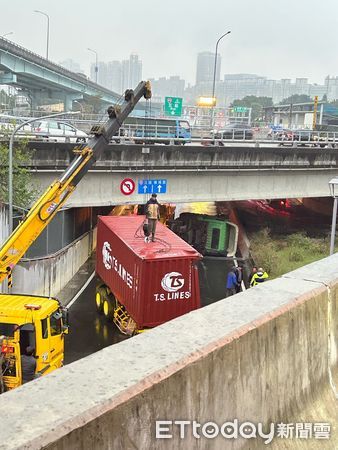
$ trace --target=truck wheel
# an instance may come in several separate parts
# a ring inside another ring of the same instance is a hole
[[[109,320],[112,320],[114,315],[114,310],[110,301],[106,298],[103,302],[103,313],[105,317]]]
[[[106,290],[102,287],[98,287],[96,290],[96,298],[95,296],[96,307],[99,314],[102,314],[103,312],[103,303],[106,296]]]

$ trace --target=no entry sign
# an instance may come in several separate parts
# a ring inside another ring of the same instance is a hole
[[[134,192],[135,188],[135,184],[134,180],[129,178],[124,178],[126,179],[123,179],[120,185],[120,189],[122,194],[126,195],[130,195]]]

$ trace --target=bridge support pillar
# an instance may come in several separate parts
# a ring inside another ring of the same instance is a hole
[[[66,94],[64,97],[64,110],[67,111],[71,111],[73,108],[73,101],[76,100],[80,100],[84,97],[78,94]]]

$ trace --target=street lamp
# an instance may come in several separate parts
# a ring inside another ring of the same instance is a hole
[[[79,101],[75,100],[73,100],[73,103],[77,103],[80,107],[81,111],[81,114],[83,114],[84,110],[83,106]]]
[[[216,43],[215,53],[214,62],[213,82],[212,95],[213,98],[215,98],[215,86],[216,76],[217,58],[218,46],[220,41],[227,35],[231,33],[231,31],[228,31],[219,38]],[[212,119],[211,117],[212,123],[213,123],[214,108],[212,111]]]
[[[48,61],[49,51],[49,21],[50,23],[49,15],[44,12],[43,12],[39,10],[34,10],[34,12],[44,15],[47,19],[47,41],[46,54],[46,58]]]
[[[37,118],[30,119],[24,122],[15,128],[10,137],[9,146],[9,177],[8,181],[9,181],[8,185],[9,197],[8,195],[9,201],[9,234],[11,234],[13,230],[13,145],[15,134],[22,128],[26,125],[32,123],[36,121],[41,121],[41,117]],[[77,111],[75,112],[66,112],[58,113],[42,117],[43,119],[47,119],[68,114],[72,115],[80,113]]]
[[[93,52],[95,55],[95,81],[97,85],[98,79],[98,55],[97,51],[93,50],[94,49],[87,48],[87,50]]]
[[[215,97],[215,86],[216,74],[217,58],[218,46],[220,41],[227,35],[231,33],[231,31],[229,31],[224,34],[217,40],[215,52],[214,65],[213,82],[212,97]]]
[[[11,31],[11,32],[6,33],[1,36],[3,38],[10,35],[14,34],[15,33]]]
[[[338,189],[338,177],[335,177],[329,181],[329,185],[331,196],[332,196],[334,200],[332,218],[331,234],[330,247],[330,254],[331,256],[334,252],[335,236],[336,229],[337,211]]]

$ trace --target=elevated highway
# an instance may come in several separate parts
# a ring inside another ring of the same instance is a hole
[[[273,198],[320,197],[329,196],[328,181],[338,172],[338,151],[330,148],[288,148],[271,147],[259,148],[243,146],[239,147],[230,146],[220,147],[169,146],[152,145],[148,146],[115,144],[107,146],[103,156],[80,184],[69,200],[68,206],[78,207],[85,206],[101,206],[114,204],[137,203],[143,202],[147,196],[137,193],[138,181],[152,179],[167,179],[166,193],[160,195],[160,202],[224,201]],[[34,180],[43,188],[49,185],[68,165],[73,156],[74,145],[63,143],[30,142],[30,146],[34,149],[34,155],[30,167],[34,175]],[[133,179],[136,185],[134,193],[130,195],[122,195],[119,184],[126,177]]]
[[[93,82],[84,75],[73,72],[22,47],[0,36],[0,84],[3,84],[21,88],[31,99],[32,103],[31,105],[32,109],[36,109],[37,105],[41,104],[41,100],[48,98],[63,101],[66,111],[72,110],[72,101],[93,98],[99,98],[101,103],[104,105],[117,103],[121,95],[110,90]],[[136,110],[145,110],[145,102],[136,106]],[[151,108],[156,111],[156,104]]]

